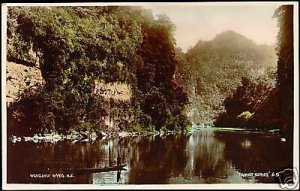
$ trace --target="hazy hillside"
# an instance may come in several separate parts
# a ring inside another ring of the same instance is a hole
[[[244,77],[255,80],[263,80],[271,85],[275,82],[274,75],[272,72],[276,66],[276,61],[275,46],[262,45],[258,45],[254,42],[246,37],[231,31],[227,31],[217,35],[212,41],[200,41],[185,54],[179,51],[177,53],[178,65],[176,77],[186,88],[188,90],[191,104],[190,107],[190,116],[195,123],[210,123],[213,118],[224,109],[223,102],[226,97],[241,83],[241,78]]]

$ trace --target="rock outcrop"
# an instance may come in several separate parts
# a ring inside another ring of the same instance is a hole
[[[44,84],[45,83],[43,77],[42,79],[41,71],[39,68],[35,67],[25,66],[26,65],[19,64],[12,62],[7,62],[6,69],[6,101],[9,105],[12,102],[17,101],[24,90],[29,89],[33,92],[36,91],[39,86]]]

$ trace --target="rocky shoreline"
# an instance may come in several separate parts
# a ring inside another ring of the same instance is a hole
[[[137,137],[135,136],[163,136],[172,134],[183,133],[183,132],[168,131],[164,131],[146,132],[148,131],[142,132],[136,132],[120,131],[122,132],[118,132],[108,133],[110,134],[103,132],[98,133],[98,134],[94,132],[90,133],[84,132],[78,133],[80,132],[72,132],[71,134],[65,135],[60,134],[56,133],[51,133],[40,135],[42,134],[36,134],[33,136],[18,136],[12,135],[14,136],[9,137],[9,141],[13,143],[22,142],[27,142],[42,143],[40,142],[56,143],[60,141],[71,141],[72,143],[81,142],[93,142],[97,140],[102,140],[112,138]],[[184,132],[185,133],[191,133],[189,132]]]

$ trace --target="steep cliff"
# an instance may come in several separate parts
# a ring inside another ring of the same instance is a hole
[[[184,108],[188,101],[186,93],[173,77],[175,72],[176,63],[174,58],[175,40],[173,36],[174,27],[171,21],[165,17],[156,18],[141,8],[133,9],[129,7],[15,7],[8,9],[7,50],[7,59],[14,62],[22,60],[23,65],[38,65],[41,70],[41,75],[45,81],[45,85],[35,97],[27,94],[19,101],[19,105],[15,103],[10,109],[10,121],[16,123],[11,123],[9,128],[14,129],[16,133],[25,126],[26,119],[29,127],[42,133],[50,128],[62,133],[67,133],[72,130],[99,131],[114,125],[106,122],[106,117],[110,115],[110,121],[117,119],[125,119],[118,122],[118,128],[140,127],[145,130],[161,129],[178,130],[183,130],[187,127],[189,122],[185,115]],[[95,83],[97,80],[105,82],[106,93],[102,94]],[[131,91],[122,95],[120,91],[122,84],[130,85]]]

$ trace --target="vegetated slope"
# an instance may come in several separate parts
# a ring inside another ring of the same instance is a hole
[[[249,123],[247,122],[253,118],[257,118],[255,113],[260,110],[263,105],[267,104],[268,100],[270,96],[274,90],[274,87],[271,87],[262,82],[254,82],[247,78],[243,77],[241,81],[242,84],[235,89],[233,93],[228,96],[224,101],[225,111],[219,114],[215,121],[214,120],[214,125],[220,127],[236,127],[241,128],[246,127]],[[273,113],[275,116],[278,104],[278,100],[273,98],[273,104],[268,103],[269,108],[265,112],[265,116],[267,116],[267,113]],[[274,128],[278,118],[273,119],[269,118],[266,118],[262,127],[272,127]],[[263,123],[258,121],[257,119],[256,123]],[[257,128],[255,125],[251,128]]]
[[[224,106],[223,102],[225,98],[231,94],[235,88],[241,84],[242,76],[257,81],[263,81],[272,86],[275,82],[274,69],[276,65],[276,61],[275,46],[259,45],[244,36],[232,31],[225,31],[216,36],[212,41],[200,41],[193,47],[184,54],[177,49],[177,58],[179,61],[176,76],[179,82],[183,84],[187,90],[189,95],[191,104],[189,108],[192,121],[199,124],[212,124],[213,119],[224,110]]]
[[[220,114],[214,122],[215,125],[220,126],[245,127],[251,129],[279,129],[281,133],[288,141],[292,151],[293,143],[294,119],[294,108],[293,104],[294,92],[294,52],[293,29],[293,5],[285,5],[279,7],[275,12],[274,16],[278,19],[278,23],[280,28],[277,37],[277,47],[276,52],[278,57],[276,75],[276,83],[272,87],[264,81],[256,81],[244,78],[242,80],[242,85],[237,88],[234,93],[226,98],[224,103],[225,105],[226,111]]]
[[[176,62],[175,57],[175,41],[173,37],[174,26],[167,17],[160,16],[157,20],[149,11],[136,7],[102,6],[104,7],[9,7],[8,13],[7,46],[7,60],[32,65],[38,63],[45,85],[34,95],[24,93],[20,96],[20,100],[10,105],[8,109],[8,122],[9,133],[20,134],[29,134],[56,131],[60,133],[67,133],[73,130],[84,131],[100,131],[107,128],[104,117],[108,115],[106,108],[107,102],[104,96],[96,92],[97,80],[106,83],[122,83],[131,87],[131,94],[130,99],[122,100],[109,100],[109,113],[113,111],[113,116],[117,116],[121,113],[125,114],[124,120],[118,118],[119,123],[115,125],[115,129],[127,128],[151,130],[156,129],[183,130],[189,124],[185,114],[185,106],[188,101],[186,93],[174,78]]]

